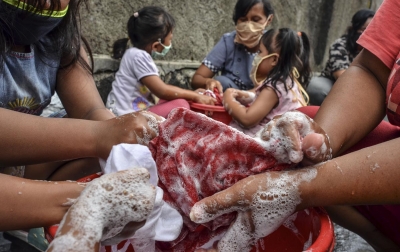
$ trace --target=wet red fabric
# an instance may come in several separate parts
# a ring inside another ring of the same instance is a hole
[[[236,214],[225,215],[201,226],[189,220],[190,209],[195,203],[204,198],[212,195],[231,186],[240,180],[251,175],[271,170],[281,170],[289,166],[285,164],[280,164],[260,145],[252,138],[224,124],[189,110],[179,108],[172,111],[167,120],[159,126],[159,136],[151,141],[150,148],[158,168],[159,185],[164,191],[164,200],[177,209],[183,215],[184,226],[179,238],[173,242],[168,243],[162,242],[157,242],[158,248],[164,251],[192,251],[206,242],[212,237],[225,230],[234,219]]]

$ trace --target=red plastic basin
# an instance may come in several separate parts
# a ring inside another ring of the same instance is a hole
[[[294,222],[294,227],[290,229],[282,225],[273,233],[258,242],[252,252],[281,252],[285,251],[290,252],[298,252],[302,251],[313,252],[332,252],[335,244],[334,231],[333,225],[325,211],[321,208],[311,208],[306,210],[298,212]],[[54,225],[46,229],[46,237],[50,243],[55,236],[58,226]],[[78,180],[81,182],[88,182],[100,176],[100,174],[94,174]],[[125,240],[118,245],[119,250],[125,245]],[[133,247],[129,245],[127,252],[134,252]],[[106,252],[111,252],[111,247],[106,247]],[[76,251],[80,251],[78,247]]]
[[[232,121],[232,117],[229,114],[224,108],[223,106],[218,106],[208,105],[197,103],[190,103],[190,106],[191,110],[200,113],[204,114],[210,117],[215,120],[219,121],[228,125]]]

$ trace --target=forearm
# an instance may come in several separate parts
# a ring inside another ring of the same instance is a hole
[[[0,166],[8,166],[32,164],[73,159],[85,157],[96,157],[95,145],[96,141],[96,130],[98,122],[85,120],[50,118],[46,118],[28,115],[3,109],[0,109],[0,115],[2,119],[0,126],[0,150]]]
[[[100,96],[92,75],[78,63],[77,63],[66,69],[59,70],[57,78],[57,92],[69,117],[73,118],[91,120],[97,120],[97,121],[110,119],[115,116],[111,112],[107,110]],[[88,58],[85,52],[82,48],[81,50],[81,54],[84,59]]]
[[[193,91],[184,89],[170,85],[166,84],[162,89],[155,92],[154,93],[155,95],[161,99],[168,100],[172,100],[180,98],[183,99],[190,101],[194,101],[196,97],[198,94]]]
[[[192,79],[192,80],[191,84],[192,88],[196,89],[199,88],[206,88],[207,79],[208,80],[212,78],[208,78],[201,76],[203,75],[197,74],[195,74]]]
[[[72,199],[76,199],[80,194],[84,187],[74,182],[59,182],[55,183],[29,180],[0,174],[0,188],[1,192],[0,197],[0,202],[6,202],[6,204],[1,204],[0,209],[0,230],[6,230],[25,229],[35,227],[40,227],[53,225],[59,223],[69,208],[68,202]]]
[[[107,120],[115,117],[115,116],[110,110],[105,107],[100,107],[98,108],[93,108],[83,119],[98,121]]]
[[[245,127],[249,127],[253,126],[254,123],[250,120],[249,120],[247,112],[248,109],[237,101],[232,98],[228,98],[224,100],[224,104],[225,108],[232,117],[238,122]]]
[[[374,56],[367,52],[359,55],[360,59],[355,61],[351,67],[342,74],[333,87],[314,119],[325,131],[329,135],[334,156],[338,155],[359,141],[380,123],[384,116],[385,110],[385,87],[390,70]],[[374,66],[366,65],[360,62],[374,62]]]
[[[400,204],[400,185],[397,180],[400,176],[400,169],[398,169],[398,162],[400,154],[398,147],[400,143],[400,139],[390,141],[339,157],[327,162],[316,166],[317,172],[316,178],[309,183],[304,183],[299,187],[303,201],[300,208],[305,208],[315,206],[343,205],[388,204]],[[296,171],[302,172],[300,169]]]

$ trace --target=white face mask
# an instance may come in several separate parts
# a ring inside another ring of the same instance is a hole
[[[250,74],[250,78],[252,81],[254,85],[254,87],[257,87],[261,85],[267,78],[267,77],[262,80],[257,80],[257,72],[259,65],[266,59],[275,56],[279,57],[279,54],[275,53],[274,53],[261,57],[260,55],[256,55],[252,63],[252,69]]]
[[[264,31],[269,22],[271,16],[272,15],[268,16],[267,21],[263,24],[258,23],[253,21],[250,21],[242,22],[236,25],[236,34],[234,42],[237,43],[241,44],[245,46],[250,49],[255,47],[258,45]]]

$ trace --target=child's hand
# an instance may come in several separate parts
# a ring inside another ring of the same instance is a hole
[[[136,144],[142,144],[147,146],[152,139],[158,135],[158,124],[166,119],[150,112],[144,111],[139,112],[131,113],[105,121],[97,122],[97,127],[93,129],[96,140],[96,156],[106,160],[113,146],[121,143]]]
[[[259,132],[258,136],[261,140],[261,144],[274,155],[278,161],[286,163],[301,163],[307,165],[321,162],[332,158],[332,151],[330,145],[329,138],[322,128],[306,115],[300,112],[293,111],[291,112],[287,112],[281,116],[277,116],[266,125],[263,131]]]
[[[249,91],[237,90],[236,100],[240,103],[245,106],[250,104],[254,102],[256,97],[254,92]]]
[[[255,93],[253,92],[240,90],[232,88],[228,88],[225,92],[224,95],[224,99],[226,96],[226,100],[233,100],[237,101],[241,104],[246,106],[247,105],[255,101]]]

